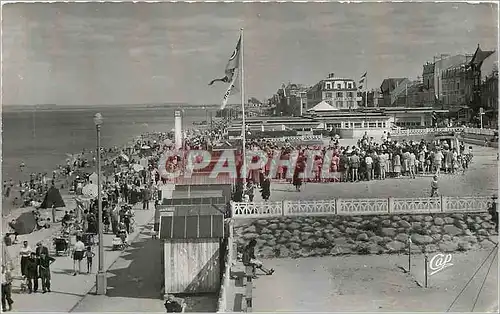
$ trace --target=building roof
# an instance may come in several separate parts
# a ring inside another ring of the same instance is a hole
[[[163,240],[188,239],[224,238],[224,215],[191,215],[189,216],[164,216],[160,217],[159,230],[159,238]]]
[[[396,87],[400,83],[405,80],[407,79],[405,78],[387,78],[382,81],[380,88],[382,93],[383,93],[386,91],[390,91]]]
[[[478,46],[472,58],[469,63],[470,64],[479,65],[487,58],[495,52],[496,51],[482,51],[478,43]]]
[[[321,102],[317,104],[317,105],[312,108],[306,111],[312,111],[319,112],[324,111],[334,111],[338,110],[329,104],[325,101],[321,101]]]

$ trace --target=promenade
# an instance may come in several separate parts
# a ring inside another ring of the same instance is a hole
[[[407,177],[393,178],[382,180],[363,181],[354,183],[349,182],[341,183],[306,183],[302,187],[299,194],[291,184],[271,183],[271,194],[270,201],[294,200],[323,200],[335,198],[359,198],[362,194],[363,198],[414,197],[430,197],[431,174],[419,175],[414,180]],[[439,194],[447,196],[467,196],[496,194],[498,190],[498,182],[496,148],[477,146],[473,145],[474,157],[471,165],[465,173],[449,174],[439,174]],[[260,193],[256,189],[254,201],[258,202],[262,201]]]
[[[13,297],[15,302],[13,312],[71,312],[86,295],[94,290],[98,259],[98,246],[93,248],[96,255],[94,258],[93,272],[90,274],[81,274],[76,276],[72,276],[73,270],[73,259],[69,256],[56,257],[56,261],[51,266],[51,288],[52,292],[44,294],[40,293],[26,294],[22,293],[18,293],[20,281],[16,280],[13,285],[14,292]],[[151,222],[154,216],[154,207],[151,203],[150,210],[146,210],[139,209],[138,205],[134,207],[135,213],[135,222],[134,231],[129,237],[129,243],[133,241],[143,230],[146,225]],[[107,271],[119,257],[122,254],[128,254],[121,251],[112,251],[112,240],[115,236],[107,233],[104,237],[104,267]],[[82,270],[86,270],[86,261],[82,261]],[[33,240],[29,241],[34,244],[37,235],[33,234]],[[50,242],[45,245],[51,247]],[[20,263],[16,260],[16,264]]]

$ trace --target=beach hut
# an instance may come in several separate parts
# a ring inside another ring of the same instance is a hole
[[[222,214],[182,215],[178,210],[174,216],[174,211],[164,211],[160,217],[159,232],[159,237],[163,244],[164,266],[164,294],[184,294],[217,293],[220,287],[221,269],[221,253],[224,234],[224,218]]]

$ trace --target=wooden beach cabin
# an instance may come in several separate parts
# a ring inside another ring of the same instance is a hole
[[[165,214],[160,217],[159,230],[159,236],[163,244],[164,266],[164,294],[182,294],[215,293],[219,292],[221,279],[221,256],[224,233],[224,218],[222,214],[181,215],[193,211],[191,210],[179,210],[177,207],[170,215]],[[194,205],[201,207],[207,207],[204,205]]]

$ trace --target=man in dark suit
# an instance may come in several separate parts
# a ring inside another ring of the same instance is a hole
[[[32,252],[26,263],[26,267],[25,265],[26,271],[26,278],[28,282],[28,285],[29,293],[36,292],[37,292],[38,288],[38,261],[35,252]]]
[[[37,258],[41,256],[42,253],[46,254],[47,256],[49,255],[49,251],[47,247],[42,244],[42,242],[38,242],[36,245],[36,251],[35,249],[36,256]]]

